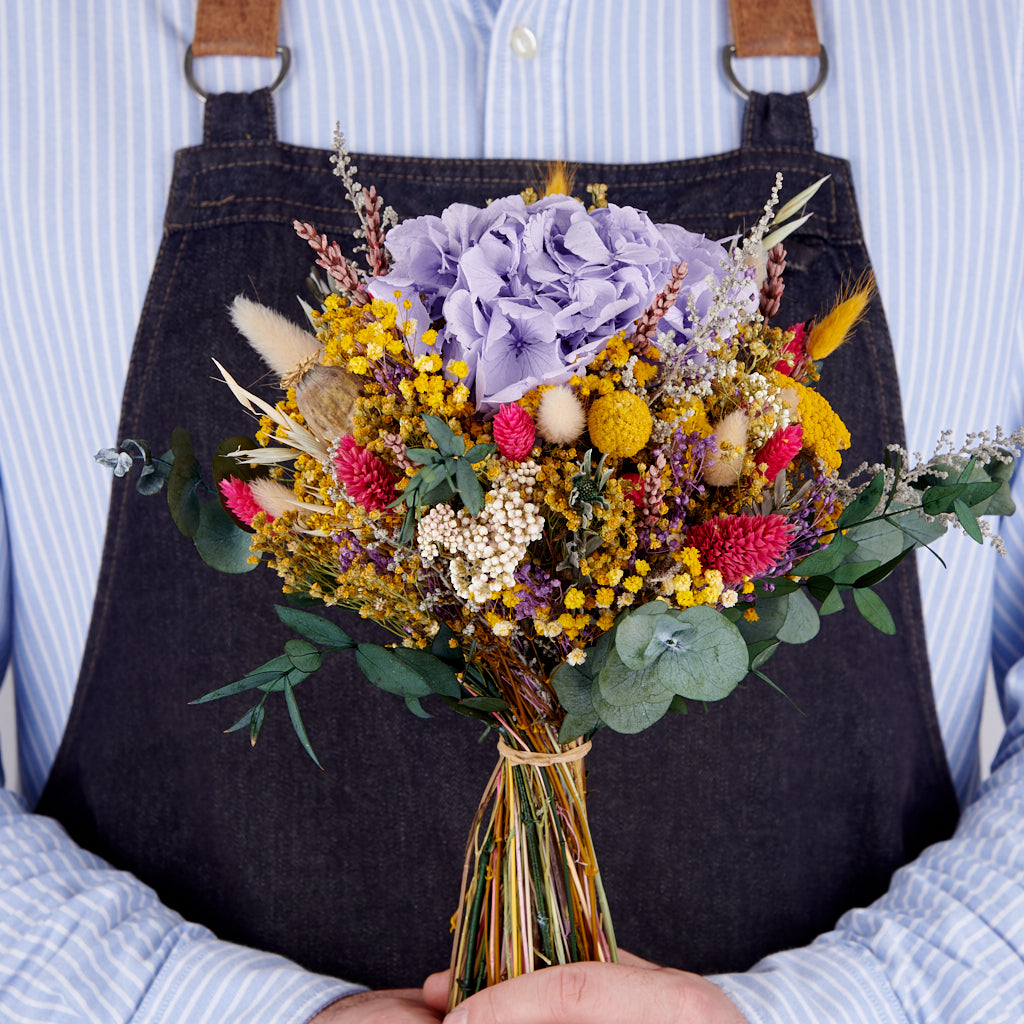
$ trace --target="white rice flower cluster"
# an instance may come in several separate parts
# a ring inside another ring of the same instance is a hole
[[[544,520],[538,507],[530,501],[540,467],[532,461],[505,465],[495,487],[486,494],[486,506],[476,518],[463,509],[456,513],[448,504],[434,505],[421,520],[417,532],[417,539],[423,564],[428,566],[444,552],[454,555],[449,564],[449,575],[455,592],[465,600],[480,604],[515,586],[514,572],[525,556],[528,546],[543,535]]]

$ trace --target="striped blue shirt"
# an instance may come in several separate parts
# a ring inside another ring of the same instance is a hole
[[[306,973],[278,958],[226,944],[162,907],[149,890],[74,847],[52,823],[28,813],[44,785],[69,713],[98,573],[111,479],[91,462],[95,449],[114,442],[127,361],[156,250],[174,150],[201,140],[202,106],[185,85],[180,65],[193,28],[193,0],[85,5],[68,0],[0,4],[0,53],[7,78],[0,97],[0,613],[0,664],[14,668],[21,797],[0,791],[0,1019],[7,1021],[302,1021],[351,987]],[[911,448],[928,452],[941,431],[1024,423],[1022,327],[1024,208],[1024,5],[1017,0],[864,0],[856,5],[823,0],[814,6],[833,71],[811,108],[819,150],[851,159],[863,225],[893,337]],[[293,71],[276,97],[279,133],[289,143],[325,147],[338,120],[355,151],[446,157],[524,157],[636,162],[691,158],[736,147],[743,103],[727,88],[718,57],[729,37],[725,0],[366,0],[358,5],[284,1],[282,40],[293,49]],[[1002,524],[1011,556],[1003,560],[957,536],[939,546],[948,569],[927,555],[919,559],[928,646],[942,736],[964,814],[956,835],[898,873],[884,899],[849,914],[810,947],[772,956],[749,973],[716,978],[753,1023],[1018,1021],[1024,1009],[1024,521]],[[197,77],[208,91],[248,90],[273,78],[274,62],[212,58],[197,62]],[[814,79],[816,61],[763,59],[738,62],[739,76],[759,91],[796,91]],[[981,783],[977,740],[985,678],[992,663],[1007,731],[989,779]]]

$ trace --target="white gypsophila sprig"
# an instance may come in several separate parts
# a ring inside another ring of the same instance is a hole
[[[957,476],[973,461],[983,467],[994,462],[1008,464],[1018,457],[1024,445],[1024,427],[1006,434],[1001,426],[996,426],[994,435],[989,430],[966,433],[963,443],[957,446],[953,439],[953,430],[947,429],[942,431],[931,456],[926,458],[919,452],[910,453],[899,444],[889,444],[890,465],[862,463],[851,472],[836,481],[836,498],[844,505],[851,503],[879,473],[883,473],[884,485],[876,514],[890,498],[893,504],[913,507],[920,506],[922,489],[914,486],[926,477],[942,481]],[[986,519],[978,519],[978,525],[982,534],[1001,555],[1006,555],[1003,541]],[[958,516],[952,512],[930,515],[921,510],[920,514],[927,521],[933,521],[966,532]]]

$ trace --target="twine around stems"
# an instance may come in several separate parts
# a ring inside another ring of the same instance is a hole
[[[562,764],[582,760],[591,748],[592,744],[589,740],[578,746],[560,752],[546,753],[519,750],[508,746],[503,740],[499,738],[497,746],[500,756],[513,764],[525,764],[537,767],[547,767],[557,764]]]

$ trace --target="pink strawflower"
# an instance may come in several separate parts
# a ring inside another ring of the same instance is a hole
[[[705,569],[716,569],[721,572],[725,587],[735,586],[748,577],[753,578],[763,574],[777,564],[789,545],[793,530],[783,515],[771,514],[765,516],[743,515],[721,517],[694,526],[687,533],[686,543],[697,548]]]
[[[766,463],[765,475],[769,483],[773,483],[778,473],[792,462],[803,446],[803,433],[802,426],[796,424],[777,431],[757,454],[756,459],[757,464]]]
[[[219,486],[225,504],[230,512],[240,521],[250,526],[257,513],[264,511],[256,500],[248,483],[232,476],[224,478],[220,481]],[[268,521],[273,521],[274,516],[267,515]]]
[[[514,462],[520,462],[528,456],[534,444],[536,430],[534,422],[530,415],[517,403],[502,405],[493,420],[493,432],[495,441],[502,456]]]
[[[785,360],[780,360],[775,366],[776,371],[787,376],[791,375],[795,366],[799,364],[806,356],[806,330],[805,323],[798,323],[791,326],[789,330],[794,332],[794,337],[786,346],[785,352],[793,357],[793,366]]]
[[[345,487],[349,497],[370,511],[385,509],[397,496],[393,479],[387,466],[377,455],[357,445],[352,435],[344,435],[332,449],[335,477]]]

